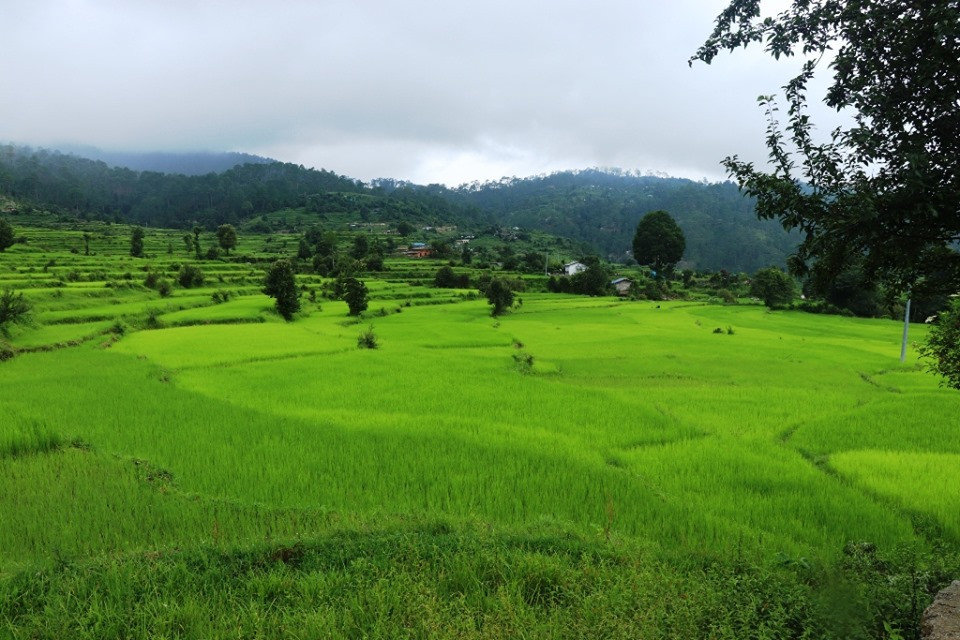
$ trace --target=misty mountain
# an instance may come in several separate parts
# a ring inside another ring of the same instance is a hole
[[[272,159],[246,153],[232,152],[185,152],[181,153],[165,152],[133,152],[105,151],[93,147],[73,146],[61,146],[60,151],[81,157],[104,162],[110,167],[125,168],[137,171],[145,171],[192,176],[204,175],[210,173],[220,173],[244,164],[269,164],[277,161]]]

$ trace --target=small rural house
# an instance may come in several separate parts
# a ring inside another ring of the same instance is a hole
[[[402,251],[403,255],[414,258],[425,258],[430,257],[431,253],[432,253],[425,243],[421,242],[415,242],[410,244],[409,249]]]
[[[572,276],[584,271],[587,269],[586,265],[578,261],[574,261],[563,265],[563,270],[564,274],[568,276]]]
[[[613,280],[609,283],[616,288],[618,296],[624,296],[628,295],[633,282],[630,278],[622,277]]]

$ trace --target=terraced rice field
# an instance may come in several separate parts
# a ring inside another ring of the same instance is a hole
[[[35,325],[14,330],[9,342],[24,352],[0,365],[0,580],[61,562],[92,562],[186,549],[238,548],[410,521],[503,531],[550,531],[682,571],[718,564],[836,566],[849,542],[866,541],[883,549],[960,543],[960,394],[941,388],[913,357],[898,363],[900,328],[895,322],[774,312],[758,306],[639,302],[527,293],[522,307],[497,320],[470,292],[430,289],[401,278],[370,280],[371,308],[358,324],[342,302],[316,298],[292,324],[281,321],[259,289],[260,266],[229,262],[202,265],[208,278],[204,288],[177,289],[166,299],[140,285],[145,265],[172,276],[185,256],[137,260],[115,252],[94,256],[39,250],[39,241],[0,254],[0,285],[21,288],[34,306]],[[377,350],[357,349],[357,335],[371,325],[381,344]],[[234,297],[219,305],[210,300],[216,290],[230,290]],[[304,287],[321,289],[322,278],[304,276]],[[922,339],[924,327],[911,327],[913,339]],[[393,273],[413,268],[398,261]]]

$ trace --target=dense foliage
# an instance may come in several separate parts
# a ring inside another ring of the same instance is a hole
[[[143,228],[139,226],[134,226],[131,231],[130,250],[130,255],[134,257],[143,257],[144,239],[145,232]]]
[[[286,320],[292,320],[293,316],[300,308],[300,292],[296,286],[294,269],[290,261],[283,259],[273,263],[265,277],[263,291],[266,295],[275,298],[275,307],[278,313]]]
[[[0,218],[0,252],[1,252],[13,245],[15,241],[15,236],[13,228],[7,220]]]
[[[761,299],[769,307],[783,306],[792,302],[796,294],[796,287],[795,282],[789,274],[776,267],[769,267],[757,271],[752,278],[750,290],[751,295]]]
[[[931,331],[927,341],[921,348],[921,353],[930,360],[929,368],[933,372],[943,377],[944,384],[960,390],[960,299],[954,299],[947,310],[940,313]]]
[[[491,307],[491,315],[495,317],[506,313],[514,303],[514,293],[508,282],[501,278],[493,278],[485,283],[481,290]]]
[[[721,51],[761,43],[773,57],[801,55],[806,59],[799,74],[784,87],[788,107],[786,124],[778,123],[774,96],[761,97],[770,117],[767,138],[772,168],[764,171],[733,156],[723,162],[745,192],[757,198],[757,212],[761,217],[779,219],[786,227],[803,231],[803,242],[793,265],[799,274],[809,269],[834,276],[852,264],[861,266],[865,275],[898,291],[930,291],[955,292],[960,285],[960,165],[960,23],[960,6],[953,0],[796,0],[777,17],[761,18],[761,0],[732,0],[718,19],[714,32],[693,58],[709,62]],[[826,142],[817,139],[807,105],[807,89],[821,60],[826,60],[833,77],[823,101],[829,108],[852,115],[852,124],[834,129]]]
[[[216,233],[219,246],[229,255],[230,249],[236,248],[237,242],[237,233],[235,227],[230,224],[222,224],[217,228]]]
[[[458,201],[472,205],[494,217],[501,225],[540,229],[556,235],[584,241],[602,252],[605,257],[619,261],[627,258],[638,220],[647,212],[658,209],[669,210],[686,237],[685,260],[695,268],[751,272],[768,264],[783,264],[800,239],[798,235],[787,233],[775,222],[756,219],[752,199],[744,197],[734,183],[711,183],[623,172],[591,169],[580,171],[462,186],[456,190],[442,192]]]
[[[369,291],[364,282],[351,276],[339,279],[338,284],[343,290],[342,299],[347,303],[349,315],[358,316],[367,309],[369,296]]]
[[[668,212],[661,210],[648,213],[638,222],[633,241],[633,252],[634,258],[639,264],[649,266],[659,273],[665,270],[670,270],[682,259],[686,244],[683,232]]]

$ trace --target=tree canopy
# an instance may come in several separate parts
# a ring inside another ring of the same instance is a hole
[[[885,282],[893,291],[954,291],[960,284],[960,159],[960,9],[956,0],[796,0],[776,17],[761,17],[761,0],[733,0],[717,19],[715,30],[691,60],[711,62],[721,49],[733,50],[759,43],[774,57],[800,55],[806,59],[799,74],[784,86],[787,122],[780,124],[774,96],[760,96],[769,118],[767,137],[771,168],[765,171],[732,155],[722,162],[744,191],[755,198],[759,217],[779,219],[785,228],[801,230],[804,238],[791,268],[800,275],[813,270],[829,275],[838,273],[851,263],[860,263],[868,279]],[[851,123],[834,129],[823,141],[818,139],[807,106],[808,86],[819,66],[825,62],[833,77],[823,101],[829,108],[853,115]]]
[[[222,224],[217,229],[216,233],[219,246],[229,255],[230,249],[235,248],[237,244],[238,239],[236,230],[234,226],[230,224]]]
[[[142,227],[134,226],[131,232],[130,255],[134,257],[143,257],[145,231]]]
[[[751,280],[750,294],[763,300],[765,305],[772,308],[786,305],[793,301],[796,294],[796,286],[792,277],[777,267],[769,267],[757,271]]]
[[[4,219],[0,217],[0,252],[13,245],[15,241],[15,235],[12,226]]]
[[[658,272],[671,269],[682,259],[686,244],[683,232],[668,212],[661,210],[647,213],[638,223],[633,240],[633,247],[634,257],[641,265],[648,265]]]
[[[514,299],[514,294],[508,282],[500,278],[493,278],[480,289],[487,299],[489,304],[492,306],[491,315],[495,317],[504,314],[513,305]]]
[[[263,292],[276,299],[275,305],[278,312],[283,318],[289,321],[300,308],[300,293],[296,285],[293,266],[289,260],[283,259],[275,262],[270,268],[265,277]]]

